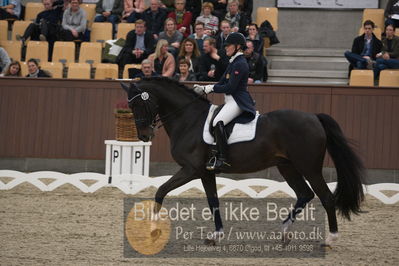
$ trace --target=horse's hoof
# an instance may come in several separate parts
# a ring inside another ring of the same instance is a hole
[[[151,231],[151,236],[152,242],[153,242],[157,241],[160,237],[162,233],[163,232],[159,229],[154,229],[156,230]]]
[[[329,244],[321,244],[320,246],[325,249],[328,250],[326,249],[332,250],[332,246]]]
[[[212,239],[205,239],[204,244],[210,246],[215,246],[216,245],[216,241]]]
[[[283,236],[282,241],[284,246],[288,245],[291,241],[292,239],[289,237],[287,232],[283,233]]]

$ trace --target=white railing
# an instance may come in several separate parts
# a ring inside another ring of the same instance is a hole
[[[172,176],[148,177],[137,175],[123,175],[113,176],[111,184],[108,183],[109,177],[103,174],[84,172],[86,173],[66,174],[49,171],[26,173],[10,170],[0,170],[0,190],[10,190],[21,184],[26,182],[31,184],[42,191],[51,191],[65,184],[70,184],[86,193],[92,193],[103,187],[109,186],[118,188],[126,194],[135,194],[149,187],[159,187]],[[219,197],[223,196],[234,190],[238,190],[252,198],[265,198],[276,192],[282,192],[292,197],[296,197],[293,191],[286,182],[281,182],[265,179],[256,178],[252,179],[234,180],[217,176],[217,184],[222,186],[218,191]],[[371,195],[386,204],[396,204],[399,200],[399,184],[391,183],[380,183],[371,185],[363,186],[365,193]],[[204,191],[202,184],[200,180],[194,180],[183,186],[172,191],[167,195],[177,196],[193,188],[199,189],[200,191]],[[381,191],[391,191],[398,192],[389,197]],[[336,186],[336,182],[328,183],[330,190],[334,190]],[[252,188],[254,186],[265,188],[258,192]],[[91,185],[84,184],[84,181],[90,181]],[[47,182],[43,182],[42,178],[47,180]],[[5,178],[8,182],[4,183]]]

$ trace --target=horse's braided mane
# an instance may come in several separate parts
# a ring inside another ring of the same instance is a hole
[[[181,89],[187,93],[188,93],[197,98],[198,96],[194,91],[178,81],[177,80],[166,77],[150,77],[148,78],[144,77],[139,83],[139,84],[143,82],[157,82],[168,83],[171,85],[173,85],[180,89]],[[204,102],[210,103],[210,101],[204,97],[199,97],[199,100],[206,101]]]

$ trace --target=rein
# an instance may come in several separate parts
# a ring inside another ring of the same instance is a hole
[[[154,118],[154,120],[152,122],[150,127],[151,127],[154,129],[158,129],[164,126],[170,119],[172,117],[178,113],[182,111],[187,107],[196,101],[201,97],[201,95],[197,95],[194,99],[180,108],[176,110],[161,117],[158,115],[159,118]],[[147,92],[143,92],[136,95],[129,99],[128,97],[128,101],[129,103],[139,96],[141,96],[142,100],[145,101],[149,99],[149,95]],[[156,125],[160,122],[161,122],[160,125]],[[158,106],[155,107],[158,109]],[[162,121],[163,119],[163,123]]]

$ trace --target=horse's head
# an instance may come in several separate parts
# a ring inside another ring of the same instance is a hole
[[[133,113],[138,133],[138,136],[141,141],[147,142],[151,140],[154,135],[154,129],[156,121],[156,117],[158,112],[158,107],[155,98],[146,91],[140,88],[133,83],[127,84],[121,83],[122,88],[127,92],[128,98],[128,103]]]

